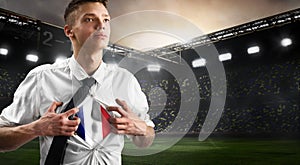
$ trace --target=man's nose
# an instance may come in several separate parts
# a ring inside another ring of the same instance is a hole
[[[95,26],[95,29],[99,30],[103,29],[104,30],[105,29],[105,25],[103,21],[98,20]]]

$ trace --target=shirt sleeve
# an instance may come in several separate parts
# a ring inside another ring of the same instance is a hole
[[[113,98],[118,98],[122,100],[125,100],[127,104],[130,108],[140,119],[145,121],[147,125],[153,127],[155,126],[153,122],[152,122],[148,113],[149,109],[149,108],[146,96],[143,92],[139,83],[134,75],[125,69],[119,68],[117,69],[119,70],[114,70],[111,82],[112,88]]]
[[[31,122],[37,119],[39,116],[37,108],[38,100],[38,94],[37,77],[37,73],[33,71],[31,71],[19,86],[16,91],[14,95],[13,102],[7,107],[3,110],[0,116],[0,127],[7,126],[26,124]]]
[[[155,126],[150,117],[148,113],[149,111],[149,107],[148,102],[146,96],[142,91],[141,87],[136,78],[132,75],[131,82],[131,91],[132,93],[128,95],[132,96],[131,98],[130,96],[130,101],[132,105],[131,105],[133,112],[135,112],[141,119],[145,121],[148,126],[153,127]]]

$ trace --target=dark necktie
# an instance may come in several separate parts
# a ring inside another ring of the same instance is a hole
[[[47,157],[45,161],[45,165],[58,165],[63,162],[64,157],[65,153],[65,150],[67,146],[67,140],[71,137],[67,136],[55,136],[50,147]],[[65,108],[62,112],[63,113],[75,107],[76,107],[85,99],[89,92],[89,90],[94,83],[95,85],[95,79],[91,78],[87,78],[82,81],[82,86],[79,88]],[[80,135],[81,133],[80,126],[78,132]],[[71,115],[70,119],[74,118]]]

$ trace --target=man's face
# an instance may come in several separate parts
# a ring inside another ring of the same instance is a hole
[[[80,6],[78,10],[74,12],[75,16],[75,21],[71,27],[72,33],[71,41],[73,41],[73,45],[75,50],[79,51],[87,50],[92,53],[91,51],[96,51],[104,49],[108,45],[110,34],[110,25],[109,23],[110,17],[106,8],[100,3],[87,3]]]

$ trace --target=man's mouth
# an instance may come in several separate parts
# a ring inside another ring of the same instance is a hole
[[[107,35],[106,35],[102,33],[95,33],[94,36],[96,37],[103,38],[107,38]]]

